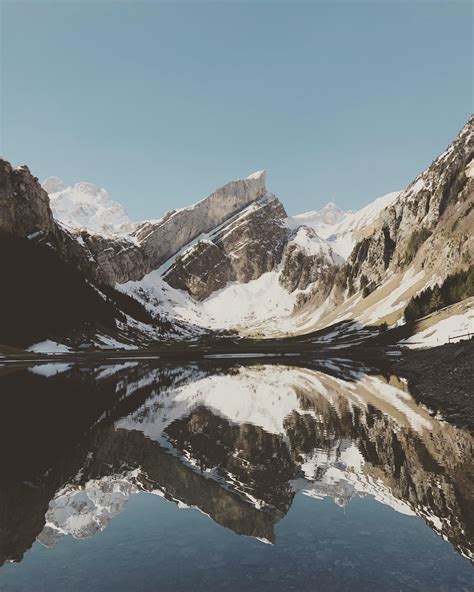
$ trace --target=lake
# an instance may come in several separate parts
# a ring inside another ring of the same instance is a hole
[[[405,381],[381,369],[346,360],[308,360],[295,356],[277,361],[209,358],[180,365],[151,360],[115,360],[95,366],[78,363],[4,364],[0,370],[0,591],[17,591],[250,591],[472,591],[474,587],[474,434],[449,424],[412,398]]]

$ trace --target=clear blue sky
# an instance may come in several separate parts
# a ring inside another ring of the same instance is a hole
[[[225,182],[264,168],[268,171],[268,188],[279,196],[290,214],[321,207],[333,196],[341,208],[354,209],[387,192],[402,188],[440,153],[466,121],[472,109],[472,11],[470,2],[443,1],[316,2],[228,1],[213,2],[105,1],[2,1],[1,154],[15,164],[26,163],[40,179],[54,174],[69,182],[87,180],[107,188],[128,210],[133,219],[156,217],[165,210],[193,203]]]

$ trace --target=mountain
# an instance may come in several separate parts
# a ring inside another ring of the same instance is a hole
[[[303,225],[308,226],[319,232],[323,231],[326,227],[333,226],[343,221],[350,212],[345,212],[338,207],[333,201],[325,205],[321,210],[315,211],[311,211],[296,215],[294,219],[298,225]]]
[[[193,205],[168,212],[156,220],[131,223],[125,212],[106,191],[86,182],[69,186],[52,176],[41,185],[26,166],[15,168],[5,161],[0,161],[0,231],[49,250],[49,255],[74,268],[74,273],[112,305],[115,330],[108,324],[109,338],[134,343],[169,337],[182,337],[229,329],[245,334],[274,336],[309,333],[342,321],[357,328],[383,323],[400,324],[407,301],[425,288],[441,282],[449,275],[472,264],[474,248],[473,136],[474,118],[470,119],[446,151],[401,192],[389,193],[356,212],[344,212],[332,202],[320,210],[289,217],[279,199],[267,189],[265,170],[230,182]],[[65,330],[63,337],[71,343],[80,339]],[[19,269],[28,277],[28,263],[22,258]],[[10,286],[10,307],[15,300],[15,288]],[[94,319],[91,339],[101,319]],[[60,334],[44,336],[59,339]]]
[[[426,287],[439,284],[449,275],[460,269],[466,269],[474,260],[474,182],[472,174],[472,163],[474,152],[474,118],[471,118],[447,149],[432,164],[381,210],[375,220],[356,234],[357,240],[349,256],[345,267],[339,280],[346,290],[334,289],[330,301],[332,312],[324,316],[323,324],[330,324],[342,316],[353,319],[364,325],[385,321],[389,326],[401,321],[407,301]]]
[[[76,229],[85,229],[93,233],[115,236],[116,235],[129,234],[133,229],[133,225],[123,207],[112,199],[109,193],[93,184],[82,182],[67,187],[58,177],[49,177],[42,184],[43,189],[49,194],[50,204],[55,219],[69,227]]]
[[[377,218],[381,211],[394,202],[400,192],[392,192],[375,200],[360,210],[345,212],[332,202],[327,204],[320,211],[312,211],[297,215],[287,221],[296,227],[303,225],[312,229],[322,238],[328,241],[335,252],[345,259],[348,258],[357,241]]]

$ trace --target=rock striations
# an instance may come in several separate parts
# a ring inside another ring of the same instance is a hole
[[[271,271],[279,264],[288,235],[288,230],[285,226],[286,213],[281,203],[272,194],[266,193],[242,211],[231,218],[207,238],[200,240],[178,257],[163,277],[172,287],[185,290],[198,300],[202,300],[210,296],[214,291],[224,288],[228,282],[235,281],[245,283],[258,278],[264,273]]]

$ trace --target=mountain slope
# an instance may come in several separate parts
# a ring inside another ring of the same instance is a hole
[[[245,283],[258,278],[264,273],[272,270],[279,264],[287,236],[287,231],[283,224],[286,214],[282,205],[275,197],[267,192],[212,233],[207,240],[202,239],[179,255],[162,277],[172,287],[185,290],[198,300],[203,300],[219,289],[223,288],[231,281]]]
[[[341,255],[344,259],[348,258],[357,242],[363,238],[369,232],[371,225],[375,223],[380,213],[394,202],[397,198],[400,192],[393,192],[378,198],[360,210],[347,213],[342,221],[332,226],[328,226],[319,233],[330,242],[336,252]]]
[[[441,283],[448,274],[467,267],[474,259],[474,180],[472,176],[472,161],[474,153],[474,118],[471,118],[445,152],[441,155],[385,208],[365,231],[363,238],[356,243],[327,302],[322,307],[309,296],[299,314],[298,331],[304,332],[350,318],[362,325],[386,322],[390,325],[401,321],[404,309],[409,299],[426,287]]]
[[[77,331],[81,331],[86,323],[93,327],[93,331],[115,332],[117,328],[116,322],[120,320],[124,321],[125,317],[112,303],[105,300],[87,282],[85,277],[73,267],[60,260],[54,252],[45,245],[38,245],[27,239],[6,234],[0,232],[0,264],[3,288],[0,292],[0,343],[24,347],[34,342],[42,341],[48,338],[60,339]]]

